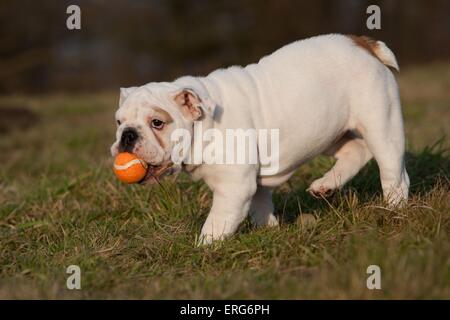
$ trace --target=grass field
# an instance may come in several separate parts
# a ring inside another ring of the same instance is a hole
[[[255,229],[246,221],[234,238],[208,247],[196,247],[195,242],[211,203],[211,194],[203,183],[193,183],[184,175],[166,180],[162,185],[151,188],[121,185],[113,176],[109,148],[114,136],[115,127],[113,116],[117,103],[116,94],[35,96],[9,96],[0,98],[0,110],[9,108],[0,122],[0,298],[240,298],[264,299],[345,298],[450,298],[450,161],[448,137],[450,126],[450,64],[437,63],[432,65],[407,69],[398,75],[403,100],[408,147],[407,166],[411,180],[411,201],[406,208],[391,211],[382,207],[377,165],[373,161],[346,187],[325,201],[312,198],[304,191],[311,181],[325,172],[333,164],[329,158],[320,158],[301,168],[290,182],[278,188],[275,195],[275,206],[282,222],[280,228]],[[79,265],[82,272],[82,290],[67,290],[66,285],[66,268],[72,264]],[[380,265],[382,277],[382,290],[368,290],[366,268],[370,265]],[[35,116],[11,112],[21,108],[31,109]]]

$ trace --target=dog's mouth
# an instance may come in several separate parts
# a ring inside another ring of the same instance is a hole
[[[173,162],[169,161],[160,165],[154,165],[148,164],[148,168],[146,174],[143,179],[138,183],[142,184],[153,184],[159,182],[159,180],[165,176],[169,175],[173,173],[172,166],[173,166]]]

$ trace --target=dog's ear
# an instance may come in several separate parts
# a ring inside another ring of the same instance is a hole
[[[138,88],[139,87],[130,87],[128,88],[120,88],[119,108],[121,107],[128,96]]]
[[[208,97],[201,98],[193,89],[188,88],[184,88],[175,93],[174,98],[175,103],[176,103],[185,117],[193,121],[199,120],[205,115],[212,115],[214,109],[214,105]]]

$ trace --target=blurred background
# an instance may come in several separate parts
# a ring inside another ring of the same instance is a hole
[[[339,33],[364,34],[385,41],[394,52],[402,69],[406,66],[450,59],[450,1],[443,0],[425,1],[396,1],[342,0],[338,1],[248,0],[199,0],[195,1],[177,0],[88,0],[83,1],[49,0],[1,0],[0,8],[0,93],[88,92],[102,90],[117,90],[118,86],[139,85],[153,81],[171,80],[185,74],[204,75],[217,68],[237,64],[244,65],[256,61],[263,56],[292,41],[324,33]],[[66,7],[72,4],[80,5],[82,29],[70,31],[66,27]],[[366,7],[375,3],[381,7],[381,30],[367,30],[366,25]]]

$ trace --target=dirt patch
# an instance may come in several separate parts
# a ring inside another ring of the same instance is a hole
[[[39,118],[36,113],[32,111],[26,107],[18,106],[0,106],[0,133],[4,134],[14,130],[21,130],[30,128],[38,122]]]

